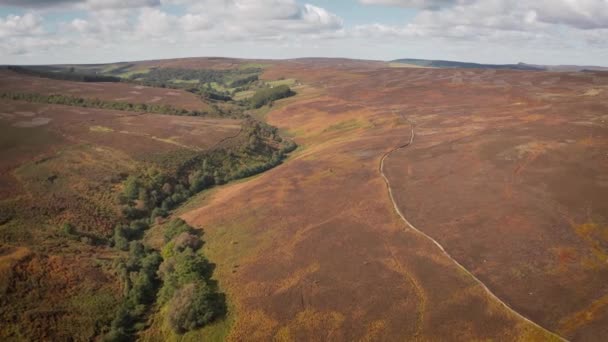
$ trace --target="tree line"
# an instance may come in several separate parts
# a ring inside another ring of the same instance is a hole
[[[252,108],[259,108],[263,106],[271,103],[276,100],[289,97],[296,94],[286,85],[279,85],[279,86],[268,88],[262,88],[257,91],[249,101]]]
[[[197,84],[207,84],[216,83],[224,86],[228,86],[235,83],[241,86],[253,82],[258,79],[257,75],[261,73],[262,69],[258,68],[234,69],[221,70],[209,69],[191,69],[169,68],[156,68],[144,73],[140,73],[134,74],[129,77],[129,81],[135,81],[141,84],[156,87],[167,87],[170,85],[184,88]],[[188,81],[197,81],[195,82],[176,82],[177,80]]]
[[[7,69],[18,73],[30,76],[59,80],[63,80],[81,82],[121,82],[121,78],[112,76],[79,73],[75,72],[73,68],[68,71],[50,71],[30,68],[26,68],[18,66],[8,66]]]
[[[210,115],[210,112],[196,111],[192,111],[174,107],[170,105],[149,103],[135,103],[112,101],[103,100],[96,98],[86,98],[62,95],[57,94],[45,95],[37,93],[25,93],[8,92],[4,93],[0,93],[0,99],[4,99],[46,104],[54,104],[90,108],[116,110],[134,112],[143,112],[169,115],[192,116],[203,116]]]
[[[129,226],[117,227],[117,231],[129,231],[128,237],[114,235],[114,247],[128,252],[127,256],[118,260],[114,267],[123,284],[124,299],[111,325],[110,330],[104,337],[104,341],[129,341],[136,332],[145,328],[146,315],[154,303],[160,306],[168,305],[165,318],[174,332],[181,334],[199,328],[224,316],[227,310],[224,294],[220,293],[217,284],[212,278],[213,266],[200,252],[203,242],[201,238],[202,232],[194,229],[181,219],[170,220],[165,226],[164,234],[164,246],[160,253],[142,245],[143,230],[148,228],[150,222],[146,219],[133,221]]]
[[[173,220],[164,225],[164,246],[160,253],[141,244],[145,232],[152,224],[159,223],[176,207],[198,192],[216,185],[262,172],[282,162],[286,154],[294,150],[296,144],[279,136],[276,128],[248,117],[243,122],[239,143],[233,146],[200,153],[186,161],[172,173],[168,174],[156,168],[145,168],[127,177],[122,186],[122,192],[118,197],[125,223],[115,226],[112,243],[115,248],[128,252],[128,256],[119,260],[115,267],[124,286],[124,301],[105,338],[109,341],[127,341],[138,331],[143,329],[147,314],[154,303],[167,307],[165,318],[172,329],[179,334],[202,327],[226,314],[225,296],[219,292],[217,285],[211,278],[213,267],[199,251],[203,243],[199,232],[180,220]]]

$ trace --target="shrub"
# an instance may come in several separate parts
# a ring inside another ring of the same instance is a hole
[[[183,220],[178,218],[171,221],[167,226],[164,233],[165,242],[169,242],[175,237],[185,232],[193,232],[193,229]]]
[[[70,236],[72,236],[76,234],[76,231],[74,226],[70,223],[64,223],[62,226],[62,231],[65,235]]]
[[[151,217],[150,215],[151,220],[153,220],[158,217],[165,217],[168,215],[168,211],[163,208],[157,208],[159,207],[152,209]]]
[[[223,314],[224,310],[223,304],[217,293],[213,291],[203,282],[189,283],[176,292],[169,305],[168,316],[168,320],[170,325],[174,331],[180,334],[199,328],[212,321],[219,316]]]
[[[199,249],[202,245],[202,241],[199,237],[188,232],[184,232],[179,235],[173,240],[173,249],[177,252],[181,252],[188,248],[195,250]]]
[[[136,220],[131,222],[129,226],[130,232],[131,230],[130,235],[135,236],[139,236],[144,231],[149,228],[149,224],[147,219],[139,219],[141,220]]]
[[[206,281],[210,276],[213,269],[205,257],[188,248],[180,253],[175,253],[172,248],[173,256],[165,259],[159,268],[159,275],[163,281],[163,285],[159,293],[159,302],[162,304],[169,300],[174,294],[176,290],[180,288],[185,284],[197,281]]]
[[[134,176],[129,176],[125,182],[125,183],[123,192],[126,198],[133,200],[138,198],[140,191],[140,182],[138,178]]]
[[[129,246],[129,241],[126,236],[125,231],[121,225],[117,225],[114,230],[113,240],[115,249],[116,248],[124,251],[128,250]]]

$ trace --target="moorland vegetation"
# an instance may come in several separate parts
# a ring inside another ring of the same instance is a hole
[[[100,179],[92,192],[80,193],[74,201],[80,205],[72,208],[72,203],[61,202],[53,193],[41,193],[37,206],[44,206],[46,202],[52,203],[53,208],[27,214],[26,206],[32,206],[26,196],[0,202],[0,226],[7,223],[12,230],[19,230],[19,225],[31,222],[27,215],[34,217],[43,226],[59,226],[57,237],[63,246],[82,245],[113,255],[109,264],[101,258],[97,263],[116,278],[122,289],[119,300],[111,299],[91,305],[89,311],[95,318],[102,309],[108,312],[103,320],[94,318],[93,326],[83,334],[83,338],[102,337],[107,341],[129,341],[145,329],[152,314],[161,312],[174,333],[181,334],[200,328],[223,317],[226,313],[226,299],[212,278],[214,266],[202,254],[202,232],[171,216],[172,211],[193,196],[204,190],[265,171],[280,164],[297,146],[293,141],[282,138],[276,128],[253,118],[245,112],[251,108],[259,108],[294,92],[286,86],[270,87],[258,79],[258,71],[244,70],[231,71],[152,71],[145,81],[141,75],[127,81],[141,84],[161,86],[163,81],[181,89],[180,82],[169,82],[169,77],[184,80],[197,77],[205,81],[196,92],[207,102],[210,93],[225,96],[217,91],[218,85],[233,87],[231,91],[253,87],[258,90],[252,100],[236,101],[226,98],[222,106],[212,105],[210,112],[188,110],[160,103],[129,103],[66,95],[10,92],[0,94],[0,99],[14,101],[110,110],[183,116],[208,116],[238,118],[242,124],[238,134],[222,140],[212,147],[202,150],[183,149],[146,156],[136,161],[117,176]],[[151,246],[144,241],[151,227],[161,227],[164,231],[163,246]],[[61,72],[35,70],[27,75],[65,80],[89,82],[89,78],[58,78]],[[17,235],[3,234],[2,241],[13,244],[29,242],[27,233]],[[45,187],[58,187],[65,182],[67,188],[71,180],[50,176],[43,182]],[[30,164],[25,170],[34,173],[36,168],[44,166],[47,158]],[[51,247],[43,247],[38,254],[43,255]],[[75,209],[65,214],[68,207]],[[98,207],[101,200],[104,208]]]

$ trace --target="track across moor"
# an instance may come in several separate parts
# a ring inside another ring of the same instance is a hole
[[[395,211],[400,218],[406,225],[409,228],[432,242],[440,249],[443,254],[453,262],[464,272],[480,285],[487,294],[499,303],[510,312],[519,318],[533,325],[561,341],[569,341],[564,338],[549,330],[541,326],[537,323],[524,316],[512,308],[491,291],[483,282],[450,255],[440,243],[414,226],[404,215],[399,208],[394,198],[390,182],[384,171],[384,165],[387,158],[396,151],[409,147],[414,143],[415,137],[415,125],[402,114],[400,118],[409,123],[411,130],[409,141],[392,149],[384,154],[381,159],[379,167],[379,171],[386,185],[390,199]]]

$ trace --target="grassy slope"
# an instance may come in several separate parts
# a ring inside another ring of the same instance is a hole
[[[457,337],[461,339],[551,340],[552,337],[521,321],[489,298],[431,245],[410,232],[404,232],[386,198],[385,188],[377,174],[378,156],[401,143],[410,127],[391,116],[391,107],[356,105],[346,102],[341,96],[354,94],[346,74],[343,94],[336,88],[330,97],[317,89],[299,92],[298,99],[288,99],[289,107],[278,107],[269,114],[272,122],[295,136],[301,147],[293,158],[280,167],[249,182],[226,186],[200,198],[183,217],[205,229],[207,237],[205,252],[218,266],[216,274],[232,300],[233,322],[229,337],[234,340],[305,339],[309,337],[329,336],[333,338],[382,340],[382,336],[415,336],[421,339],[438,340]],[[377,307],[385,298],[392,298],[390,303]],[[417,332],[408,330],[410,324],[419,326]],[[420,310],[420,322],[412,322]]]

